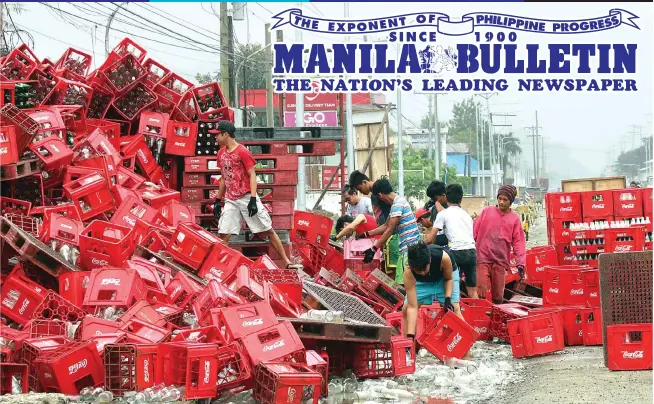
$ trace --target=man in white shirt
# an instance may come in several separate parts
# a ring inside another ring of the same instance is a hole
[[[471,216],[464,210],[460,206],[463,196],[463,190],[460,184],[451,184],[446,187],[446,195],[448,203],[448,208],[442,211],[437,215],[432,230],[425,240],[426,243],[433,243],[438,232],[442,229],[448,240],[451,256],[464,274],[467,293],[469,298],[478,298],[476,284],[476,248],[473,233],[473,222]]]
[[[361,196],[356,189],[351,187],[347,187],[343,193],[343,200],[347,203],[346,214],[350,216],[355,217],[359,214],[369,215],[373,215],[372,204],[370,198]]]

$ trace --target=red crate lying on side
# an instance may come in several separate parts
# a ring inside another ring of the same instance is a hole
[[[359,344],[355,347],[354,360],[354,372],[357,377],[364,378],[392,377],[415,373],[415,343],[413,339],[402,337],[404,336],[393,336],[391,342],[386,344]]]
[[[136,243],[134,237],[134,232],[131,228],[104,221],[94,220],[83,231],[79,237],[80,251],[83,251],[82,258],[82,263],[86,270],[108,265],[121,267],[133,252],[136,247]]]
[[[267,301],[243,304],[235,306],[216,309],[211,309],[212,324],[220,329],[225,328],[224,334],[226,342],[232,342],[242,338],[253,333],[258,332],[278,324],[277,318],[270,305]]]
[[[87,291],[84,298],[84,306],[114,306],[120,308],[130,308],[135,302],[144,298],[146,294],[146,288],[145,284],[136,270],[132,269],[114,268],[97,268],[92,270]]]
[[[540,247],[535,247],[527,250],[526,255],[525,278],[527,281],[538,282],[542,282],[545,277],[544,270],[545,272],[545,266],[552,265],[559,265],[558,257],[554,246],[544,246]]]
[[[172,385],[184,387],[183,399],[189,400],[215,397],[217,392],[217,358],[218,346],[214,344],[204,344],[185,342],[177,342],[175,343],[167,343],[159,345],[157,373],[157,380],[168,386]]]
[[[217,385],[217,392],[220,393],[227,391],[234,393],[246,390],[250,388],[252,384],[252,370],[248,358],[238,343],[232,343],[220,347],[217,354],[217,372],[218,376]]]
[[[0,310],[2,315],[21,325],[26,324],[32,317],[32,315],[37,307],[43,300],[48,291],[40,285],[32,281],[25,276],[18,273],[14,270],[2,283],[2,300]]]
[[[306,243],[319,247],[323,247],[328,245],[333,223],[332,219],[318,214],[301,211],[295,211],[293,221],[293,227],[290,236],[291,241],[295,242]]]
[[[607,326],[606,333],[607,338],[608,366],[609,370],[651,370],[653,361],[652,346],[652,323],[642,323],[640,324],[616,324]]]
[[[82,221],[86,221],[106,212],[111,211],[114,207],[114,197],[106,180],[101,174],[90,174],[79,179],[63,185],[64,191],[68,198],[73,201],[78,211]]]
[[[381,267],[382,253],[381,249],[377,250],[371,262],[366,264],[363,261],[365,255],[365,251],[372,247],[375,241],[372,239],[364,239],[356,240],[352,238],[347,238],[344,243],[344,256],[346,269],[349,269],[357,271],[371,271]]]
[[[514,358],[530,357],[559,351],[564,349],[564,339],[563,326],[561,322],[561,317],[552,312],[530,315],[525,317],[509,320],[507,324]]]
[[[324,351],[322,356],[317,352],[313,350],[309,350],[306,352],[307,362],[307,366],[314,370],[322,376],[321,391],[321,397],[328,397],[328,387],[329,369],[328,356]]]
[[[261,362],[284,361],[289,361],[293,360],[300,363],[306,363],[306,359],[304,347],[293,326],[288,322],[282,322],[278,324],[255,332],[245,336],[242,339],[242,344],[248,354],[253,365],[255,366]]]
[[[199,270],[207,257],[214,244],[223,243],[218,237],[208,232],[201,227],[193,223],[181,223],[178,226],[168,246],[167,251],[174,259],[190,267],[195,270]]]
[[[601,308],[597,307],[598,308],[586,308],[582,310],[582,316],[583,345],[602,345],[603,343],[602,313]]]
[[[442,361],[447,357],[462,358],[469,350],[478,338],[479,334],[468,324],[451,311],[446,312],[441,311],[425,329],[425,330],[418,340],[418,343]]]
[[[462,314],[467,323],[470,324],[479,335],[478,340],[487,340],[490,336],[489,334],[491,322],[491,312],[493,307],[492,303],[485,299],[479,299],[461,298],[460,305]]]
[[[513,319],[528,315],[528,311],[526,307],[516,304],[508,303],[510,304],[504,304],[494,305],[491,311],[491,324],[489,332],[490,336],[502,339],[508,342],[510,341],[507,325],[507,321]]]
[[[582,270],[582,278],[584,285],[584,289],[585,305],[588,307],[598,307],[601,305],[599,279],[599,270],[593,269],[589,270]]]
[[[213,308],[219,308],[243,304],[245,303],[245,299],[235,293],[217,280],[211,279],[207,284],[204,289],[193,302],[192,305],[193,310],[200,325],[209,325],[211,322],[211,315],[210,310]]]
[[[175,275],[166,288],[169,298],[171,304],[184,308],[202,291],[201,286],[187,275],[180,271]]]
[[[253,264],[253,261],[246,257],[240,252],[220,242],[212,245],[197,275],[204,278],[211,274],[212,279],[217,279],[223,282],[231,278],[238,269],[242,267],[250,268]]]
[[[308,401],[314,404],[319,402],[322,380],[322,375],[303,364],[270,362],[272,363],[262,363],[254,369],[254,384],[253,397],[258,403],[265,404],[276,404],[280,403],[297,404],[303,403]]]
[[[104,367],[94,342],[90,341],[75,341],[41,355],[35,362],[39,379],[44,391],[53,392],[58,392],[68,395],[78,395],[81,389],[85,387],[97,387],[104,384]]]
[[[149,345],[145,344],[107,344],[104,348],[103,358],[105,371],[105,388],[109,391],[116,397],[123,397],[126,392],[134,391],[139,392],[156,384],[156,370],[158,362],[157,353],[157,345],[153,344]]]
[[[16,378],[21,388],[20,393],[27,394],[28,392],[28,366],[25,364],[12,363],[0,362],[0,395],[12,394],[16,393],[13,387],[14,386],[13,379]]]
[[[587,269],[582,266],[547,266],[545,269],[545,277],[543,285],[543,306],[569,305],[585,305],[584,286],[582,278],[582,270]]]

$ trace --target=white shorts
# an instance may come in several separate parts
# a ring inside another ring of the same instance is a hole
[[[236,235],[240,234],[243,218],[245,221],[250,231],[255,234],[267,231],[272,229],[272,220],[268,212],[261,202],[257,195],[257,201],[258,213],[250,218],[247,207],[250,200],[250,193],[237,200],[232,200],[226,199],[220,216],[218,230],[218,234],[229,234]]]

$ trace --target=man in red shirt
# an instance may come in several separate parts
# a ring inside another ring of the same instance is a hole
[[[249,151],[235,140],[235,126],[229,121],[223,120],[219,122],[216,130],[209,131],[216,136],[217,143],[222,147],[217,154],[217,162],[221,172],[221,178],[217,197],[214,203],[214,216],[219,219],[218,232],[221,238],[227,243],[232,235],[239,235],[243,219],[252,233],[265,233],[276,251],[288,268],[292,264],[285,252],[280,239],[272,228],[272,220],[257,195],[257,179],[255,171],[256,162]],[[224,210],[222,208],[222,201],[225,197]]]
[[[515,256],[517,267],[522,280],[524,276],[524,268],[526,260],[525,238],[521,223],[520,218],[515,212],[511,210],[511,206],[517,194],[516,186],[510,185],[504,185],[498,190],[497,199],[498,205],[485,207],[473,223],[473,235],[476,243],[477,255],[477,291],[480,298],[485,298],[490,286],[491,295],[493,303],[500,305],[503,301],[504,283],[506,271],[510,268],[510,253],[512,248]]]

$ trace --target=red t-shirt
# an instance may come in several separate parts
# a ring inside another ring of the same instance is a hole
[[[240,143],[233,151],[229,152],[226,147],[221,148],[217,154],[217,162],[221,172],[222,178],[224,178],[226,190],[225,198],[231,200],[238,200],[250,192],[250,186],[249,177],[246,172],[257,164],[249,150],[242,145]]]
[[[373,216],[369,215],[364,215],[366,219],[366,223],[360,223],[360,224],[356,226],[355,231],[356,231],[356,235],[360,235],[366,232],[372,231],[378,227],[376,221],[376,220]],[[374,236],[371,238],[378,238],[382,235],[377,235],[379,236]]]

